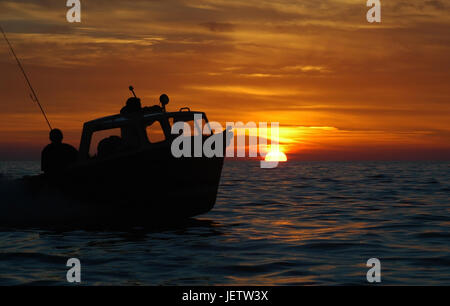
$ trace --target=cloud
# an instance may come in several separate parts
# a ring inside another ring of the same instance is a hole
[[[234,85],[204,86],[197,86],[193,85],[186,88],[190,89],[206,91],[213,91],[231,93],[243,95],[269,96],[290,96],[295,95],[300,93],[294,90],[283,88],[270,88],[254,87]]]
[[[230,23],[209,22],[208,22],[204,23],[199,24],[212,32],[233,32],[235,29],[235,25]]]
[[[330,71],[326,68],[322,66],[304,65],[297,65],[293,66],[288,66],[283,68],[283,70],[287,71],[291,71],[310,72],[326,72]]]

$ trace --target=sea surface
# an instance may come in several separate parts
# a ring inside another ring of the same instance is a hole
[[[67,259],[75,257],[81,261],[81,285],[366,285],[367,259],[378,258],[381,263],[381,285],[450,285],[450,175],[448,162],[287,162],[274,169],[260,169],[258,162],[226,161],[215,208],[211,212],[180,226],[149,230],[111,231],[92,231],[80,229],[66,232],[55,232],[42,229],[14,230],[5,228],[0,230],[0,285],[66,285]],[[7,214],[6,206],[14,195],[9,187],[13,178],[39,173],[39,162],[0,162],[0,214]]]

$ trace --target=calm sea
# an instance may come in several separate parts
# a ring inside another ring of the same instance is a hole
[[[366,284],[367,263],[368,258],[378,258],[381,262],[381,281],[387,285],[450,285],[450,189],[449,162],[288,162],[275,169],[260,169],[258,162],[226,162],[216,205],[213,211],[179,227],[148,231],[136,230],[125,232],[89,231],[52,232],[45,230],[0,230],[0,285],[29,284],[66,285],[66,261],[73,257],[79,258],[82,266],[82,285],[321,285]],[[20,176],[39,172],[39,164],[35,162],[0,162],[0,185]],[[0,186],[0,208],[11,198],[10,190]]]

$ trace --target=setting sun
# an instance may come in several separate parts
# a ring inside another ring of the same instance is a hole
[[[286,155],[282,152],[277,150],[278,151],[271,151],[266,155],[265,160],[265,161],[269,161],[286,162],[287,160],[287,159]]]

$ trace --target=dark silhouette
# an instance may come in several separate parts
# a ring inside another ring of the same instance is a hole
[[[121,137],[113,135],[100,141],[97,148],[97,156],[101,158],[110,156],[111,155],[115,153],[120,152],[124,150],[124,145],[122,140]]]
[[[62,143],[63,137],[63,133],[58,129],[52,129],[50,132],[49,137],[51,141],[51,144],[47,145],[42,152],[41,161],[41,168],[46,174],[53,173],[61,171],[65,169],[70,165],[76,162],[78,158],[78,151],[72,146],[68,144]]]
[[[135,148],[139,146],[139,131],[134,127],[126,126],[121,128],[121,134],[123,141],[124,145],[129,148]],[[141,100],[136,97],[130,97],[127,101],[125,106],[121,109],[120,114],[125,115],[136,113],[142,111]]]
[[[141,101],[140,99],[135,97],[132,97],[128,99],[125,106],[121,109],[120,114],[128,114],[138,112],[142,110]]]
[[[215,205],[224,159],[225,147],[221,155],[208,157],[204,154],[195,158],[187,156],[176,157],[172,152],[173,138],[170,131],[174,122],[193,122],[196,115],[201,115],[207,125],[208,121],[205,113],[184,108],[177,111],[165,111],[169,98],[163,95],[160,100],[161,104],[146,108],[141,105],[138,97],[127,99],[127,105],[123,107],[121,113],[85,122],[82,129],[79,153],[72,147],[62,143],[63,137],[61,130],[52,130],[50,134],[51,143],[42,151],[42,169],[45,174],[22,178],[28,193],[47,204],[48,200],[56,195],[65,200],[38,216],[27,211],[22,218],[29,225],[39,226],[43,224],[69,224],[107,227],[116,225],[130,227],[175,223],[210,211]],[[209,135],[202,135],[202,144],[211,137],[227,138],[228,130]],[[165,136],[165,141],[151,142],[153,132]],[[88,153],[97,145],[97,156],[93,159]],[[97,144],[98,135],[110,135],[102,140]],[[192,144],[195,137],[191,136]]]
[[[169,98],[166,94],[162,94],[159,99],[161,104],[161,107],[164,112],[166,112],[166,106],[169,102]]]

